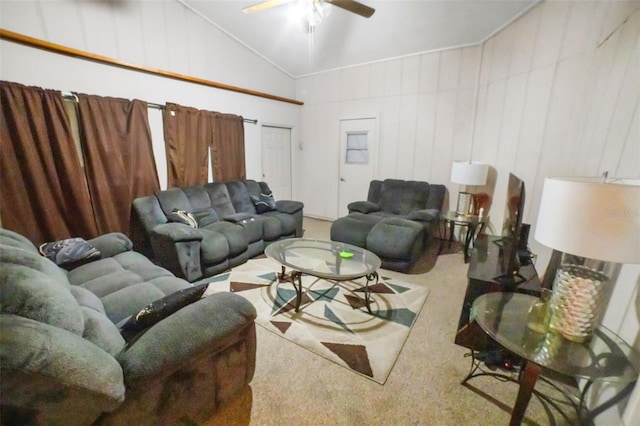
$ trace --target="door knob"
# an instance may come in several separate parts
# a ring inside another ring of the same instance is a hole
[[[340,181],[344,182],[346,180],[344,178],[340,178]]]

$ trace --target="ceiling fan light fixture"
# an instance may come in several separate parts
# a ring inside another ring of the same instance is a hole
[[[322,0],[297,0],[296,4],[299,15],[309,27],[314,27],[321,23],[322,19],[327,16],[330,10]]]

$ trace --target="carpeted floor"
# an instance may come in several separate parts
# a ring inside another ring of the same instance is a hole
[[[207,424],[214,425],[349,425],[372,424],[410,425],[508,425],[511,410],[518,390],[517,384],[484,377],[472,379],[467,388],[459,383],[469,373],[470,359],[465,356],[467,350],[453,343],[467,282],[466,275],[468,265],[464,264],[461,253],[450,247],[437,256],[438,247],[434,245],[427,256],[414,269],[415,274],[404,274],[384,270],[385,275],[428,288],[430,293],[385,384],[381,385],[358,375],[349,373],[343,368],[261,327],[257,327],[257,361],[256,372],[249,391],[219,411]],[[551,423],[541,404],[533,398],[526,413],[525,425],[545,425]],[[305,237],[329,239],[330,222],[305,218]]]

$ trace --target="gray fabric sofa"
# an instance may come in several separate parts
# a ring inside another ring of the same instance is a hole
[[[275,201],[275,209],[258,214],[252,197],[272,193],[266,183],[250,180],[238,181],[208,183],[204,185],[170,189],[134,200],[133,206],[144,232],[144,237],[140,243],[136,242],[136,248],[176,275],[192,282],[202,278],[214,275],[245,262],[250,258],[263,253],[266,246],[272,242],[285,238],[302,237],[303,203],[284,199]],[[197,229],[171,220],[170,216],[174,209],[184,210],[194,215],[198,223]]]
[[[445,185],[431,184],[425,182],[388,179],[383,181],[371,180],[367,200],[353,202],[348,205],[349,215],[338,219],[331,225],[331,239],[355,245],[367,249],[380,257],[383,268],[404,272],[409,271],[426,248],[429,241],[437,230],[440,212],[446,196],[446,189]]]
[[[136,340],[126,344],[116,324],[137,312],[149,303],[192,285],[152,263],[140,253],[131,251],[131,241],[121,233],[106,234],[88,242],[101,252],[102,258],[67,271],[39,254],[38,249],[22,235],[0,228],[0,365],[2,380],[0,415],[3,425],[87,425],[91,424],[118,425],[193,424],[207,420],[220,406],[246,389],[254,374],[256,346],[255,327],[255,308],[242,297],[231,293],[216,294],[200,299],[157,322]]]

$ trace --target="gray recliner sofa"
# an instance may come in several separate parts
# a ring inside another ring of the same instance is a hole
[[[0,397],[0,417],[3,425],[117,425],[194,424],[208,420],[221,404],[233,399],[246,389],[254,374],[256,348],[255,309],[245,298],[231,293],[217,293],[198,300],[159,321],[138,338],[125,343],[117,324],[138,312],[149,303],[193,286],[153,263],[141,254],[131,250],[131,241],[121,233],[106,234],[88,242],[101,252],[102,258],[67,271],[41,255],[36,247],[22,235],[0,228],[0,370],[2,378],[2,391]]]
[[[204,185],[170,189],[134,200],[133,205],[144,231],[144,240],[136,248],[176,275],[192,282],[216,274],[245,262],[250,258],[263,253],[266,246],[272,242],[285,238],[302,237],[303,203],[286,199],[275,201],[274,209],[258,213],[254,199],[272,192],[266,183],[250,180],[238,181],[208,183]],[[195,228],[171,220],[173,209],[182,210],[193,214],[199,225]]]
[[[423,252],[439,224],[439,215],[446,196],[446,186],[424,182],[387,179],[383,181],[371,180],[367,200],[353,202],[348,205],[349,215],[338,219],[331,225],[331,239],[365,248],[380,257],[383,268],[404,272],[409,271]]]

